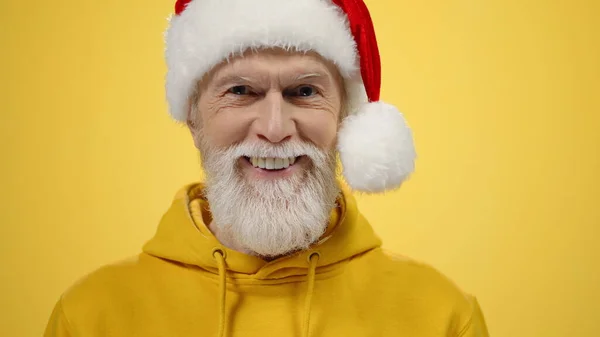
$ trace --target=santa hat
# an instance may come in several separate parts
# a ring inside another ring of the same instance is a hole
[[[166,81],[166,90],[171,116],[178,121],[186,121],[189,101],[198,80],[215,66],[232,56],[250,49],[269,48],[279,48],[296,51],[313,51],[335,64],[343,77],[346,89],[348,115],[342,123],[338,136],[338,150],[343,167],[343,176],[352,189],[370,193],[381,192],[398,188],[414,169],[415,151],[411,132],[401,113],[393,106],[379,101],[381,80],[380,58],[374,28],[368,9],[362,0],[177,0],[166,36],[166,58],[168,70]]]

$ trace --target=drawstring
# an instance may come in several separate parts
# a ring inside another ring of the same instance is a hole
[[[308,261],[309,263],[309,268],[307,278],[307,288],[305,300],[304,314],[303,337],[308,337],[309,335],[311,307],[314,288],[316,269],[317,265],[320,255],[317,251],[309,255]]]
[[[216,260],[218,268],[219,274],[219,289],[220,297],[219,304],[220,312],[218,332],[218,337],[224,337],[225,335],[226,304],[226,284],[225,261],[225,255],[223,251],[219,249],[215,249],[213,252],[213,256]]]
[[[213,252],[213,256],[216,260],[219,273],[219,295],[220,293],[219,306],[220,312],[218,332],[218,337],[225,337],[226,311],[226,281],[225,258],[225,253],[220,249],[215,249]],[[308,257],[309,266],[307,278],[307,288],[306,292],[304,312],[303,337],[309,337],[310,318],[312,299],[314,290],[315,278],[317,264],[320,256],[319,252],[314,252]]]

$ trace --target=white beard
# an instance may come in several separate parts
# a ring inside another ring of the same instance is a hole
[[[220,239],[223,244],[236,247],[247,253],[267,257],[274,257],[284,255],[294,251],[306,249],[318,240],[327,227],[330,215],[340,191],[336,181],[336,159],[334,151],[327,153],[310,144],[297,142],[274,145],[264,142],[238,144],[224,150],[215,149],[204,142],[201,151],[203,167],[206,173],[206,195],[213,219],[212,228],[229,242]],[[289,157],[306,155],[311,163],[307,168],[291,177],[265,181],[250,181],[243,176],[238,165],[239,157]]]

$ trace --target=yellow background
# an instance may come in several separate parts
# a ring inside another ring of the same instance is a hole
[[[454,279],[462,288],[479,296],[493,336],[600,336],[600,178],[600,19],[600,2],[537,0],[446,1],[370,0],[369,4],[378,34],[383,62],[383,98],[402,109],[413,126],[419,155],[417,172],[401,191],[378,197],[360,197],[360,206],[389,248],[428,262]],[[0,336],[40,336],[52,307],[62,291],[84,274],[104,264],[138,253],[142,244],[153,235],[158,220],[179,187],[200,177],[198,159],[187,131],[168,119],[163,88],[164,67],[162,34],[174,1],[111,0],[95,1],[54,0],[4,1],[0,2],[0,154]]]

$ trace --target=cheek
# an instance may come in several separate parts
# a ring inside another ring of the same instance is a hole
[[[200,109],[203,123],[203,134],[207,141],[212,145],[220,148],[224,148],[241,141],[245,138],[248,132],[251,121],[248,114],[244,114],[240,108],[233,107],[223,100],[215,98],[213,99],[200,100]]]
[[[236,111],[220,111],[220,112],[206,119],[204,134],[213,145],[219,147],[227,147],[235,143],[243,141],[245,139],[251,124],[251,119],[247,118],[240,118],[240,113]]]
[[[297,119],[297,126],[302,137],[307,139],[322,149],[332,149],[335,145],[338,127],[337,118],[338,117],[328,112],[318,111],[318,112],[307,114]]]

